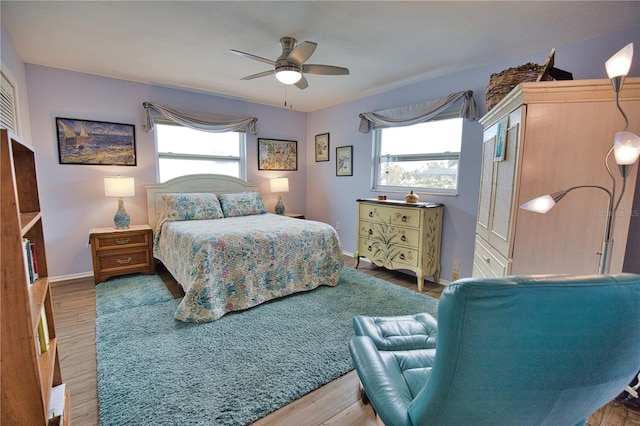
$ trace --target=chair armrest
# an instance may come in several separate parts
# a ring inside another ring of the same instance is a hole
[[[386,425],[411,425],[408,415],[408,408],[413,398],[397,363],[390,352],[380,353],[371,339],[366,336],[357,336],[350,339],[350,352],[357,372],[363,387],[371,403],[379,416]]]

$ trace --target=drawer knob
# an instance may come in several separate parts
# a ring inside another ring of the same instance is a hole
[[[406,235],[403,234],[400,239],[402,240],[400,241],[406,242],[407,240]]]
[[[373,233],[372,229],[369,229],[368,232],[369,235],[372,235]]]
[[[372,247],[370,244],[367,248],[370,253],[372,251]]]
[[[119,245],[128,244],[130,242],[130,238],[125,238],[127,239],[116,239],[116,243]]]
[[[405,215],[403,215],[401,219],[402,222],[406,222],[408,221],[408,217]]]
[[[404,253],[401,253],[399,257],[401,260],[405,260],[405,256]]]
[[[127,264],[131,263],[132,259],[133,258],[129,257],[126,259],[117,259],[117,263],[120,264]]]
[[[489,257],[483,256],[482,257],[485,262],[485,263],[489,264],[491,260]]]
[[[369,217],[373,217],[373,213],[371,210],[368,214]]]

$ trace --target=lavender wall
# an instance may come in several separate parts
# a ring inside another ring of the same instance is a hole
[[[307,177],[308,191],[306,209],[308,217],[332,224],[341,223],[339,232],[343,249],[352,253],[356,246],[356,198],[376,197],[378,193],[371,191],[372,135],[358,132],[359,113],[398,106],[444,96],[450,93],[468,89],[473,90],[476,102],[482,111],[481,115],[485,113],[484,97],[490,74],[529,62],[544,63],[550,49],[463,72],[413,85],[311,113],[308,118],[307,139],[312,141],[315,134],[330,132],[331,161],[327,163],[315,163],[312,149],[307,152]],[[452,264],[455,258],[460,261],[460,277],[470,276],[472,269],[481,159],[482,129],[476,121],[465,124],[460,164],[459,191],[458,196],[440,196],[420,194],[421,199],[445,204],[441,263],[443,280],[450,280],[452,276]],[[635,41],[635,60],[630,75],[640,76],[640,26],[625,31],[565,46],[556,46],[555,66],[573,73],[575,79],[606,78],[604,63],[610,56],[631,41]],[[354,145],[354,177],[335,177],[335,146]],[[630,235],[629,246],[640,247],[640,234]],[[635,259],[630,259],[628,265],[640,263],[640,250],[636,250]],[[389,198],[402,199],[405,194],[385,192]],[[636,198],[636,206],[640,205],[640,199]]]
[[[355,248],[356,198],[377,196],[370,190],[372,148],[371,135],[358,133],[359,113],[440,97],[455,91],[470,89],[474,91],[476,101],[484,113],[484,95],[490,74],[528,62],[544,63],[547,50],[421,83],[307,114],[217,96],[178,90],[25,64],[16,53],[9,37],[2,29],[2,63],[19,81],[21,123],[27,123],[24,134],[36,148],[50,275],[55,278],[69,278],[90,274],[92,268],[88,236],[89,228],[110,226],[116,207],[116,201],[103,196],[102,176],[119,174],[136,177],[136,196],[126,199],[125,203],[133,223],[146,223],[146,201],[143,183],[156,181],[154,134],[144,132],[142,102],[148,100],[187,109],[213,111],[226,114],[253,115],[259,117],[260,137],[298,140],[299,170],[287,174],[290,178],[290,192],[284,196],[287,210],[303,213],[309,218],[340,226],[339,232],[344,251],[353,252]],[[443,232],[442,259],[442,279],[450,280],[453,259],[459,259],[461,277],[471,275],[481,156],[482,130],[478,123],[471,122],[465,125],[461,159],[460,187],[458,196],[433,196],[421,194],[422,199],[446,204]],[[138,165],[133,167],[59,165],[54,122],[56,116],[136,124]],[[629,41],[636,41],[636,59],[631,75],[640,76],[640,26],[624,31],[566,46],[556,46],[556,66],[574,73],[576,79],[605,78],[604,61]],[[248,180],[261,182],[267,208],[272,209],[276,198],[268,192],[267,180],[286,173],[257,171],[257,138],[248,135]],[[335,147],[354,145],[354,177],[335,177]],[[331,161],[315,163],[313,147],[314,135],[325,132],[331,133]],[[630,245],[640,246],[640,235],[630,235]],[[399,200],[404,194],[387,194]],[[640,257],[629,260],[640,265]],[[637,196],[634,209],[640,209]]]
[[[103,176],[118,174],[136,177],[136,196],[125,199],[125,206],[133,224],[147,223],[145,183],[156,182],[155,142],[153,133],[145,132],[143,102],[150,101],[196,111],[209,111],[232,115],[251,115],[259,117],[260,137],[277,138],[299,141],[299,170],[290,172],[257,171],[257,138],[247,134],[247,155],[248,181],[263,182],[260,188],[267,208],[272,210],[276,200],[274,195],[269,193],[267,180],[272,177],[290,176],[290,192],[284,196],[289,211],[304,211],[306,182],[305,161],[306,114],[219,97],[26,64],[26,70],[29,90],[32,142],[36,150],[43,218],[50,275],[54,277],[71,277],[85,274],[92,270],[90,247],[87,246],[89,228],[112,226],[117,203],[115,199],[104,197]],[[55,117],[63,117],[136,124],[137,167],[112,166],[59,165],[55,123]]]

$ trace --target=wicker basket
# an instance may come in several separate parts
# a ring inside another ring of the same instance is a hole
[[[517,85],[524,82],[532,82],[537,80],[539,74],[544,66],[533,63],[528,63],[523,65],[505,70],[491,75],[487,89],[485,101],[487,110],[490,110],[512,90]]]

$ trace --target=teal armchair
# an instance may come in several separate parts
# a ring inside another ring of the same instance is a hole
[[[395,348],[389,343],[382,347],[361,328],[350,343],[351,355],[365,393],[380,419],[387,426],[416,425],[506,425],[550,425],[555,426],[584,424],[588,416],[616,397],[635,376],[640,368],[640,276],[631,274],[581,276],[516,276],[492,279],[463,279],[451,284],[444,290],[439,304],[435,350],[430,343],[421,348],[406,348],[407,339],[399,339],[406,344]]]

